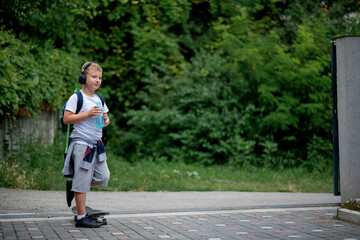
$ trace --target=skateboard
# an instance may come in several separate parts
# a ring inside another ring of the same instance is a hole
[[[110,214],[108,213],[110,212],[106,211],[93,209],[90,207],[86,206],[86,211],[88,216],[93,220],[101,224],[102,225],[107,225],[107,218],[106,220],[105,216]],[[76,214],[77,214],[77,207],[75,206],[72,208],[72,212]],[[76,215],[74,219],[75,221],[76,217]]]

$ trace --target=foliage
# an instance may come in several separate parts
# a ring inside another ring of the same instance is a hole
[[[155,73],[149,81],[146,96],[142,92],[137,96],[148,105],[130,111],[125,116],[128,120],[127,124],[131,127],[119,144],[124,149],[120,153],[130,159],[136,159],[133,155],[152,159],[160,156],[172,160],[193,161],[207,164],[222,163],[229,163],[242,166],[249,164],[260,166],[278,166],[283,167],[296,166],[307,160],[310,170],[328,171],[332,148],[327,147],[324,152],[311,138],[315,133],[317,140],[331,145],[331,127],[329,107],[330,106],[329,45],[327,40],[331,33],[331,28],[323,13],[317,19],[311,15],[311,19],[298,23],[292,44],[288,45],[277,29],[265,31],[263,20],[254,20],[244,8],[239,7],[232,11],[235,16],[226,19],[220,17],[212,23],[211,36],[216,35],[215,41],[212,47],[193,50],[195,56],[190,59],[190,65],[182,66],[180,75],[174,76],[170,73],[164,76]],[[127,148],[126,142],[130,142],[131,147]],[[326,27],[318,28],[319,24]]]
[[[231,69],[220,55],[216,54],[212,55],[202,51],[187,68],[185,75],[173,79],[168,83],[170,89],[166,95],[161,94],[163,83],[149,88],[148,92],[154,92],[158,97],[154,99],[148,98],[148,106],[144,106],[141,110],[131,110],[125,115],[129,119],[128,123],[132,128],[132,137],[136,139],[135,146],[140,144],[140,154],[154,158],[162,156],[172,160],[189,162],[199,162],[207,164],[221,163],[230,159],[240,165],[251,163],[246,161],[251,159],[253,153],[254,143],[241,137],[249,130],[246,124],[250,119],[255,110],[250,107],[240,113],[231,85],[232,77],[236,78],[236,73],[231,71]],[[124,154],[132,152],[125,148]],[[127,136],[124,141],[130,141]]]
[[[131,161],[163,159],[170,161],[198,162],[206,165],[217,164],[230,164],[243,167],[252,165],[284,168],[303,164],[311,171],[328,171],[331,152],[330,40],[333,36],[359,34],[359,4],[356,0],[345,1],[281,0],[277,1],[243,0],[139,0],[70,1],[17,0],[2,2],[0,9],[0,94],[0,116],[36,115],[40,108],[58,110],[75,87],[81,65],[86,61],[96,61],[103,65],[105,86],[99,91],[105,98],[110,109],[111,125],[105,132],[104,139],[111,150]]]
[[[205,166],[198,164],[186,164],[182,162],[169,162],[159,157],[153,161],[138,161],[131,163],[107,150],[107,160],[111,173],[111,177],[108,187],[95,187],[91,190],[122,191],[251,191],[274,192],[278,191],[285,192],[317,192],[328,193],[332,191],[331,174],[327,173],[311,174],[306,168],[286,169],[280,170],[274,169],[249,167],[243,168],[217,165]],[[16,151],[5,157],[0,155],[0,187],[47,190],[65,190],[65,179],[61,172],[63,165],[62,153],[64,140],[64,136],[60,135],[54,145],[44,146],[36,143],[25,145],[22,151]]]
[[[307,152],[308,158],[312,160],[310,161],[305,161],[303,165],[307,169],[312,172],[331,172],[331,164],[332,148],[332,144],[328,141],[315,135],[313,137],[307,145]]]
[[[344,209],[345,208],[356,211],[360,212],[360,205],[358,201],[357,201],[350,200],[346,202],[341,205]]]
[[[0,186],[5,187],[27,189],[49,190],[58,188],[59,184],[63,185],[63,180],[64,178],[61,172],[63,165],[63,153],[65,138],[65,136],[60,134],[60,129],[58,133],[59,136],[53,145],[45,145],[38,142],[26,143],[22,143],[20,148],[14,149],[10,152],[0,154]]]
[[[75,74],[74,68],[67,65],[75,62],[70,53],[57,49],[40,47],[31,43],[25,43],[15,37],[11,32],[5,31],[0,31],[0,45],[2,49],[0,53],[0,114],[11,117],[19,116],[30,116],[40,112],[40,110],[58,110],[62,103],[67,87],[66,82],[72,82],[70,76]]]
[[[0,184],[2,187],[19,188],[23,189],[32,188],[34,187],[34,183],[32,178],[31,180],[28,176],[26,176],[27,171],[20,167],[18,163],[4,160],[0,160],[0,172],[2,177],[0,179]]]

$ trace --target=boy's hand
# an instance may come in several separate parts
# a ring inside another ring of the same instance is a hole
[[[102,112],[102,110],[100,106],[94,106],[94,107],[87,111],[76,114],[70,111],[66,110],[65,110],[63,119],[65,124],[72,124],[80,122],[90,117],[95,116],[101,116]],[[104,113],[104,124],[105,126],[109,125],[110,121],[106,113]]]
[[[105,127],[109,125],[110,124],[110,120],[107,114],[108,113],[104,113],[104,125]]]
[[[101,116],[102,112],[102,110],[100,106],[94,106],[93,108],[88,111],[88,115],[89,117],[96,116]]]

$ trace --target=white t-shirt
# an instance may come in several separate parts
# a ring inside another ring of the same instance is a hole
[[[95,141],[102,138],[102,128],[96,128],[96,116],[92,116],[78,123],[73,124],[74,129],[71,134],[71,138],[91,139]],[[101,99],[96,95],[93,97],[86,96],[81,90],[83,97],[83,104],[81,109],[79,113],[89,110],[95,106],[97,102],[101,102]],[[77,104],[77,95],[73,94],[69,99],[66,105],[65,109],[74,113],[76,112]],[[107,106],[104,102],[104,113],[107,113],[109,111]]]

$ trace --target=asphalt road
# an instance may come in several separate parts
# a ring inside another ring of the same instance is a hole
[[[97,209],[106,210],[115,213],[157,212],[166,211],[197,210],[213,210],[236,209],[252,208],[257,207],[261,208],[292,205],[290,206],[340,204],[341,200],[339,196],[335,196],[330,193],[295,193],[273,192],[89,192],[87,198],[87,205]],[[70,208],[66,205],[65,191],[48,191],[26,190],[0,188],[0,214],[17,214],[21,213],[42,214],[55,214],[70,213]]]

